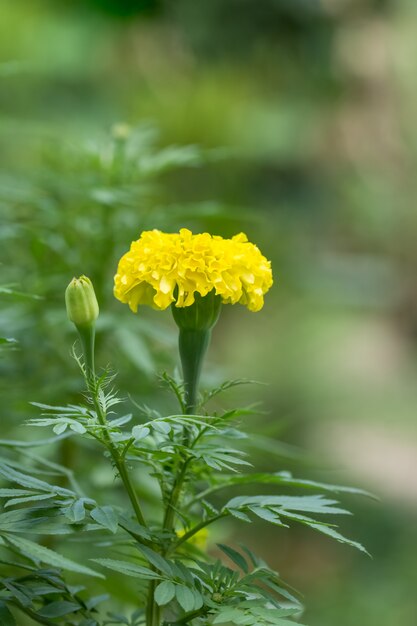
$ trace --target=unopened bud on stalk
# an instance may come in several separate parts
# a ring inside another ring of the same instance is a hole
[[[69,320],[74,323],[78,331],[82,344],[86,368],[86,372],[89,379],[95,377],[94,358],[95,330],[95,322],[99,314],[99,308],[93,285],[90,279],[83,275],[81,277],[72,279],[67,288],[65,294],[66,307]]]
[[[90,279],[83,275],[78,278],[74,277],[67,287],[65,294],[66,307],[69,320],[74,323],[76,327],[83,327],[94,324],[99,314],[99,308],[93,285]]]

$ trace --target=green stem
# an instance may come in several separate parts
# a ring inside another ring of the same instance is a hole
[[[96,396],[94,396],[94,403],[98,419],[103,428],[103,436],[107,447],[110,453],[116,468],[125,488],[139,524],[146,527],[147,526],[146,521],[142,512],[136,492],[131,482],[124,460],[120,459],[116,447],[115,447],[107,430],[107,423]]]
[[[161,610],[158,604],[155,602],[154,597],[157,581],[151,580],[149,585],[148,596],[148,600],[146,610],[146,622],[147,626],[159,626],[161,619]]]
[[[220,513],[212,518],[204,520],[195,526],[186,533],[173,544],[171,546],[167,553],[168,555],[178,549],[177,548],[188,540],[202,529],[210,525],[216,521],[227,516],[227,513],[223,512],[224,513]]]
[[[94,324],[89,324],[85,325],[76,325],[79,334],[82,345],[86,368],[87,380],[94,379],[95,375],[95,329]]]
[[[140,504],[135,490],[131,482],[129,474],[126,465],[124,461],[117,458],[117,460],[113,457],[120,476],[123,483],[127,492],[137,519],[140,525],[147,527],[146,521],[142,512]]]
[[[180,329],[179,336],[179,349],[182,367],[185,391],[185,400],[186,414],[194,414],[197,403],[198,386],[202,368],[203,361],[211,338],[211,330]]]
[[[218,318],[222,299],[213,291],[204,298],[197,294],[193,305],[188,307],[172,307],[173,316],[179,328],[179,347],[184,383],[184,396],[185,414],[193,415],[196,411],[199,381],[204,358],[211,338],[211,330]],[[175,516],[191,457],[187,456],[179,462],[176,468],[176,474],[166,508],[163,523],[163,530],[172,531],[175,527]],[[154,601],[155,581],[150,581],[147,609],[147,626],[160,626],[160,610]],[[191,439],[191,430],[185,426],[183,442],[185,447],[189,447]]]
[[[112,441],[107,429],[107,424],[106,417],[100,405],[95,387],[95,363],[94,359],[95,331],[94,325],[91,324],[86,326],[78,326],[77,328],[82,342],[87,372],[87,380],[90,393],[92,397],[98,420],[103,427],[103,438],[113,460],[115,466],[124,485],[139,524],[143,526],[147,525],[139,503],[138,497],[132,484],[126,466],[125,461],[119,455],[116,447]]]
[[[180,328],[179,337],[179,349],[183,374],[185,393],[185,399],[186,415],[194,414],[196,410],[198,387],[203,362],[211,337],[211,330],[202,330],[186,329]],[[190,458],[187,458],[180,464],[167,506],[163,525],[163,529],[170,530],[174,527],[176,508],[181,492]],[[186,429],[184,435],[184,445],[188,446],[190,443],[190,432]]]
[[[174,483],[170,498],[166,509],[165,516],[163,524],[163,528],[170,530],[173,528],[176,510],[176,506],[180,496],[182,488],[182,486],[186,476],[186,471],[191,458],[189,458],[183,462]]]

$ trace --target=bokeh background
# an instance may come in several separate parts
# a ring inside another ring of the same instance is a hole
[[[417,419],[417,173],[417,4],[412,0],[62,0],[2,0],[0,8],[0,200],[1,226],[0,335],[18,340],[1,345],[1,437],[37,438],[23,422],[36,413],[29,400],[51,403],[75,400],[81,385],[69,353],[74,337],[63,310],[63,289],[75,273],[92,276],[101,302],[98,343],[100,363],[110,362],[119,372],[119,384],[135,401],[170,406],[154,373],[175,367],[175,336],[169,316],[144,310],[137,318],[112,298],[112,279],[118,258],[143,229],[188,227],[229,236],[242,230],[272,259],[276,282],[263,311],[255,316],[238,307],[229,307],[217,328],[205,376],[207,384],[225,377],[250,377],[269,384],[229,395],[229,403],[261,399],[265,413],[248,419],[248,430],[277,438],[274,450],[260,447],[256,464],[272,470],[290,469],[296,475],[361,486],[378,494],[380,502],[351,499],[347,504],[356,514],[342,529],[366,545],[374,560],[299,528],[284,532],[261,526],[255,530],[227,528],[222,531],[252,544],[295,586],[304,591],[307,610],[303,620],[312,626],[414,626],[417,622]],[[59,458],[93,481],[98,489],[114,489],[111,475],[90,453],[63,443]],[[130,600],[124,587],[119,601]]]

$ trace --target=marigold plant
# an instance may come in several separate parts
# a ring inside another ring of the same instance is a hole
[[[198,385],[204,357],[223,304],[240,303],[257,312],[263,305],[263,297],[273,283],[270,263],[242,233],[230,239],[182,230],[178,234],[145,231],[121,259],[115,278],[114,295],[136,312],[141,304],[162,310],[170,307],[178,328],[182,380],[163,373],[162,380],[172,392],[179,410],[166,416],[151,407],[134,407],[130,413],[118,412],[123,402],[116,390],[114,373],[96,370],[94,355],[95,322],[99,309],[91,281],[85,277],[72,280],[65,293],[68,315],[80,334],[82,353],[76,347],[73,353],[86,384],[82,403],[57,406],[37,404],[43,415],[28,422],[35,426],[51,428],[54,434],[47,442],[57,444],[64,438],[80,437],[101,448],[123,490],[125,500],[118,504],[110,503],[105,492],[85,494],[70,470],[33,453],[31,471],[19,471],[12,459],[2,459],[0,474],[8,484],[0,493],[8,510],[0,514],[1,543],[15,569],[15,575],[4,580],[0,600],[0,624],[15,626],[22,614],[39,624],[70,626],[104,626],[114,624],[137,626],[232,624],[247,626],[289,626],[300,619],[303,609],[299,596],[264,559],[238,542],[212,544],[208,527],[228,518],[241,523],[270,523],[279,528],[298,523],[365,552],[360,544],[344,537],[327,517],[349,513],[327,494],[364,491],[300,479],[283,470],[272,473],[254,472],[248,457],[249,439],[240,425],[249,408],[213,411],[210,402],[218,394],[245,381],[228,381],[202,394]],[[106,608],[112,583],[107,584],[108,595],[91,596],[86,576],[115,581],[119,585],[133,578],[136,604],[116,612]],[[83,537],[96,549],[96,557],[84,563],[63,556],[50,539],[56,535],[68,540]],[[253,495],[242,495],[241,488],[251,484],[260,486]],[[152,480],[156,497],[150,499],[146,487]],[[9,446],[17,450],[26,444],[12,441]],[[288,495],[288,488],[299,492]]]

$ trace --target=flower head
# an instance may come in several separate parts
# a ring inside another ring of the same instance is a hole
[[[133,312],[137,312],[138,306],[144,304],[163,311],[174,302],[176,307],[188,307],[194,303],[196,292],[203,297],[212,291],[225,303],[246,305],[250,311],[257,311],[262,308],[264,295],[272,285],[272,277],[271,264],[261,253],[257,246],[249,242],[245,234],[241,233],[229,239],[211,235],[207,233],[193,235],[189,230],[184,228],[178,233],[170,234],[155,230],[143,232],[138,240],[133,242],[130,249],[120,260],[115,278],[114,296],[122,302],[128,303]]]

